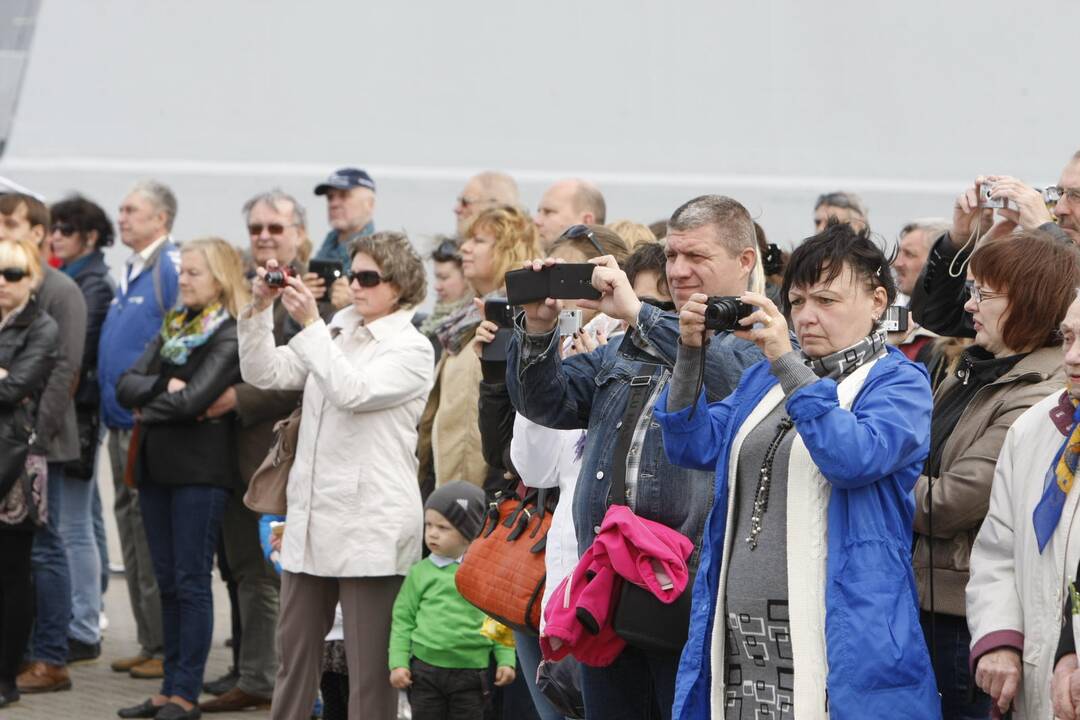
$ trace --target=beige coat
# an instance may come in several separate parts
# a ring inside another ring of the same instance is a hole
[[[421,426],[420,454],[421,468],[419,479],[422,484],[433,475],[436,482],[426,492],[452,481],[463,480],[483,488],[491,469],[484,460],[479,424],[479,386],[482,379],[481,362],[469,343],[457,354],[444,353],[435,371],[437,381],[424,410]]]
[[[404,575],[419,558],[422,534],[422,508],[416,478],[416,427],[432,382],[433,352],[430,342],[411,325],[412,311],[401,310],[366,325],[351,306],[336,314],[329,325],[319,320],[296,335],[287,346],[274,347],[271,311],[242,316],[238,325],[243,380],[261,389],[303,389],[303,408],[296,457],[289,476],[287,495],[288,509],[281,556],[283,570],[332,577]]]
[[[976,393],[948,438],[942,451],[941,474],[933,486],[934,564],[934,607],[937,612],[960,616],[965,615],[965,590],[969,577],[971,549],[988,509],[995,466],[1008,429],[1027,409],[1050,394],[1063,388],[1065,380],[1060,346],[1037,349],[1020,361],[1008,372]],[[930,550],[928,536],[929,484],[925,475],[919,478],[915,487],[916,508],[914,526],[916,534],[913,563],[922,609],[930,609],[929,578]],[[954,373],[943,382],[934,396],[937,401],[960,381]]]

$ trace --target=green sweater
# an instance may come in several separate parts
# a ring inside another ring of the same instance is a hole
[[[460,563],[454,562],[443,568],[436,567],[429,556],[412,566],[394,603],[389,650],[389,669],[408,667],[412,656],[433,666],[454,669],[487,668],[492,651],[498,666],[515,667],[515,650],[484,637],[480,632],[485,614],[467,602],[456,589],[455,576]]]

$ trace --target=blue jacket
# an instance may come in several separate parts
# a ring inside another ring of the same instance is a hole
[[[926,372],[892,347],[872,368],[849,412],[839,407],[836,382],[825,378],[797,390],[786,401],[786,408],[815,465],[832,486],[829,498],[825,601],[825,637],[828,666],[826,703],[832,720],[863,718],[940,719],[940,708],[934,675],[919,620],[917,594],[910,562],[914,505],[910,494],[928,454],[932,398]],[[701,397],[692,419],[688,408],[667,414],[667,392],[659,400],[655,417],[663,429],[665,449],[674,464],[716,471],[715,500],[708,519],[693,595],[690,633],[680,661],[673,718],[687,720],[709,718],[711,684],[710,649],[727,522],[729,449],[743,422],[776,383],[767,361],[748,369],[732,396],[707,406]]]
[[[168,239],[155,253],[139,275],[128,285],[126,293],[119,287],[109,307],[100,335],[98,358],[98,376],[104,425],[112,429],[129,429],[134,425],[131,413],[116,401],[116,385],[121,375],[129,369],[141,355],[146,346],[159,332],[166,312],[176,304],[178,291],[179,248]]]
[[[343,270],[347,271],[351,267],[350,248],[352,241],[360,237],[372,235],[375,231],[375,224],[371,221],[357,233],[349,237],[343,242],[339,242],[340,231],[331,229],[313,258],[320,260],[339,260],[342,264]]]
[[[626,410],[632,378],[647,378],[653,389],[669,376],[677,354],[679,331],[678,317],[645,303],[634,332],[625,334],[621,343],[612,342],[591,353],[559,359],[557,334],[552,331],[542,355],[522,358],[523,327],[519,324],[508,349],[507,388],[516,410],[529,419],[544,426],[565,429],[588,428],[573,511],[580,554],[590,546],[607,510],[614,448],[619,436],[618,424]],[[661,434],[654,422],[645,433],[640,458],[635,513],[679,531],[698,544],[713,496],[707,474],[671,465],[663,451]],[[751,343],[723,333],[709,343],[704,388],[711,399],[725,398],[735,387],[744,370],[763,358],[759,349]],[[634,342],[635,336],[656,354],[646,354]]]

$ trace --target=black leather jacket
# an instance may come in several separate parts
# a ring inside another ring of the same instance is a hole
[[[117,400],[124,407],[141,410],[141,427],[135,471],[138,481],[167,485],[211,485],[233,489],[238,488],[236,421],[234,413],[212,419],[200,419],[208,408],[226,389],[240,381],[238,344],[235,320],[229,319],[224,322],[204,344],[192,350],[184,365],[175,365],[160,358],[161,336],[157,335],[134,365],[120,377],[117,386]],[[187,385],[177,393],[167,393],[167,382],[173,378],[182,379]]]
[[[0,331],[0,365],[8,374],[0,380],[0,433],[6,437],[26,438],[26,427],[33,427],[36,421],[37,409],[41,394],[56,361],[59,333],[57,324],[51,317],[39,309],[35,300],[31,300],[18,315],[13,317]],[[37,447],[33,451],[44,454],[44,447]]]

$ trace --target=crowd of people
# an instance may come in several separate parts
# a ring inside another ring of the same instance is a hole
[[[695,196],[659,222],[609,221],[602,190],[580,178],[553,183],[531,214],[511,177],[493,170],[469,178],[455,202],[456,231],[428,245],[375,226],[376,183],[364,169],[342,167],[313,189],[325,201],[331,232],[313,243],[303,202],[278,188],[259,193],[238,207],[251,243],[238,248],[220,237],[175,238],[178,198],[161,181],[140,180],[120,202],[116,216],[78,194],[48,205],[32,192],[0,191],[0,708],[36,693],[74,690],[69,665],[100,660],[109,565],[98,471],[109,468],[129,606],[107,608],[133,617],[138,644],[110,661],[112,671],[162,681],[154,695],[117,711],[120,717],[186,720],[205,714],[268,707],[272,718],[564,718],[977,718],[1080,719],[1080,671],[1076,651],[1080,534],[1072,536],[1080,491],[1072,491],[1080,444],[1080,151],[1067,161],[1057,186],[1040,191],[1011,176],[981,176],[959,191],[950,218],[914,218],[892,243],[874,231],[866,205],[853,192],[822,193],[812,209],[813,232],[782,252],[738,200],[722,195]],[[556,499],[542,551],[546,573],[539,631],[469,604],[454,581],[472,543],[489,535],[500,504],[534,496]],[[589,292],[521,301],[500,319],[490,309],[507,303],[507,272],[552,273],[588,263]],[[225,677],[205,677],[213,632],[214,563],[229,589],[232,664]],[[256,512],[244,495],[293,433],[281,513]],[[103,252],[117,237],[131,252],[122,267],[109,268]]]

